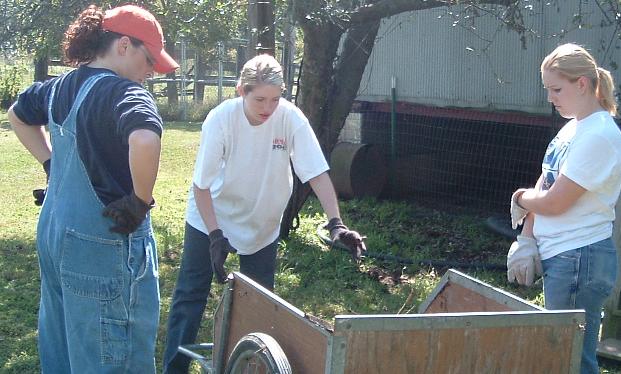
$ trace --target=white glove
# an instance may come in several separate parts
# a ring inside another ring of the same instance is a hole
[[[519,285],[533,286],[535,275],[539,276],[543,274],[542,266],[536,241],[534,238],[518,235],[517,240],[512,243],[507,256],[507,277],[509,282],[517,281]]]
[[[528,211],[520,206],[517,202],[519,196],[528,189],[520,188],[514,192],[511,198],[511,202],[510,209],[512,228],[516,229],[518,225],[520,225],[523,223],[524,219],[528,213]]]

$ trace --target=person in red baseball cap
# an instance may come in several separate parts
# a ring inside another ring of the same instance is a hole
[[[38,339],[41,371],[45,373],[154,373],[156,336],[159,319],[159,295],[157,254],[149,210],[154,206],[153,189],[158,170],[163,124],[152,96],[141,84],[155,72],[169,73],[179,66],[165,51],[161,27],[151,13],[136,6],[127,5],[104,12],[92,4],[66,29],[63,47],[65,62],[77,69],[47,81],[35,83],[23,92],[8,111],[9,120],[18,138],[43,166],[48,180],[48,188],[34,192],[35,202],[42,206],[37,231],[37,243],[41,280]]]
[[[141,41],[153,59],[153,68],[155,72],[167,74],[180,67],[169,54],[164,50],[164,39],[161,26],[151,13],[144,9],[133,5],[126,5],[106,11],[102,25],[102,30],[113,32],[131,37]]]

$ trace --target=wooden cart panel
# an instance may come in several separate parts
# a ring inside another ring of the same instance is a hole
[[[342,374],[389,373],[400,374],[423,373],[551,373],[578,373],[583,339],[584,313],[580,311],[548,311],[461,273],[450,270],[419,309],[423,314],[391,315],[336,316],[334,328],[325,322],[308,315],[240,273],[234,273],[216,313],[214,328],[214,367],[223,368],[236,342],[248,333],[261,332],[271,335],[280,344],[295,374]]]
[[[225,347],[224,353],[219,356],[217,349],[215,356],[223,357],[224,365],[238,340],[248,333],[261,332],[268,334],[276,339],[286,355],[294,373],[325,373],[331,326],[326,322],[305,314],[300,310],[261,286],[249,278],[240,273],[235,273],[229,289],[231,300],[228,316],[228,334],[226,338],[222,336],[222,325],[227,322],[223,317],[224,304],[219,306],[215,317],[214,338],[215,347]],[[214,365],[220,365],[219,361]]]
[[[437,313],[482,312],[521,311],[534,310],[545,310],[539,307],[498,288],[492,286],[453,269],[449,269],[441,279],[438,284],[418,309],[418,313]]]
[[[579,355],[575,353],[581,349],[582,332],[577,328],[584,317],[578,311],[530,311],[472,314],[403,315],[337,316],[334,335],[335,341],[331,374],[368,374],[384,372],[396,374],[429,373],[443,374],[448,373],[577,373],[579,369]]]

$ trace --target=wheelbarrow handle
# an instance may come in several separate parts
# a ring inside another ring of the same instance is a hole
[[[202,343],[200,344],[195,344],[183,345],[178,347],[178,352],[183,354],[198,362],[202,369],[207,373],[215,373],[213,366],[212,361],[208,359],[204,356],[195,351],[213,351],[213,343]]]

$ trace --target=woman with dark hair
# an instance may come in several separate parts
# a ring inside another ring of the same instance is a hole
[[[43,164],[48,178],[48,188],[39,196],[42,207],[37,230],[37,245],[41,277],[41,295],[39,315],[39,350],[42,373],[155,372],[154,355],[159,313],[159,297],[157,256],[149,211],[154,203],[152,193],[159,165],[160,142],[163,126],[152,96],[142,87],[142,83],[155,72],[170,73],[179,66],[164,50],[162,29],[152,14],[142,8],[128,5],[105,11],[93,6],[83,11],[65,33],[64,49],[65,61],[77,69],[54,79],[34,84],[23,92],[9,111],[9,120],[18,138],[37,160]]]

